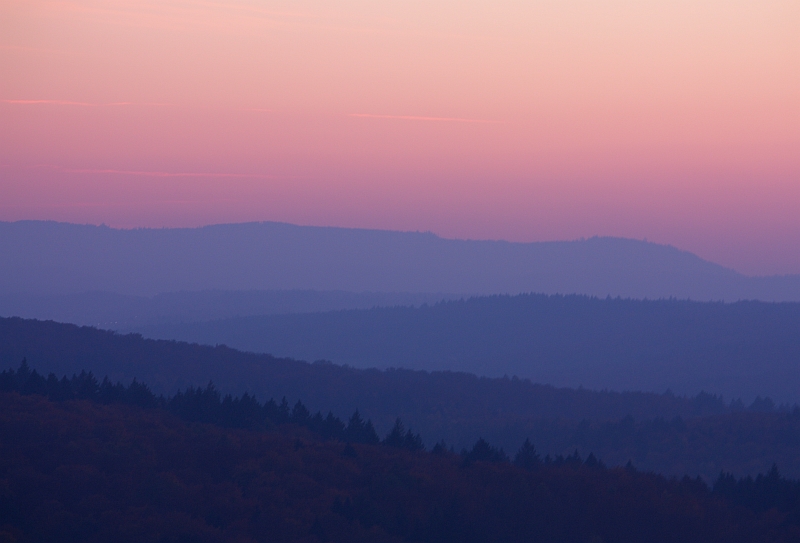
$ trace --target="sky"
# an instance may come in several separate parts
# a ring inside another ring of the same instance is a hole
[[[800,3],[795,0],[459,0],[256,1],[252,0],[3,0],[0,4],[0,220],[45,219],[126,227],[194,226],[217,223],[271,220],[303,224],[436,232],[443,237],[524,241],[566,240],[599,235],[628,237],[670,244],[750,275],[800,273]]]

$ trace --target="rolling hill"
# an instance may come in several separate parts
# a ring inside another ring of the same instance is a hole
[[[308,360],[327,359],[336,363],[362,367],[463,371],[491,377],[515,376],[562,387],[660,392],[670,389],[676,393],[693,395],[704,391],[750,402],[760,395],[791,403],[800,401],[800,303],[737,302],[733,303],[654,300],[599,299],[582,296],[527,295],[494,296],[442,302],[432,305],[239,318],[199,323],[144,327],[137,330],[147,337],[178,340],[212,345],[223,344],[234,348]]]
[[[623,465],[631,459],[637,467],[669,475],[702,475],[711,481],[722,469],[740,476],[766,472],[776,461],[783,473],[796,478],[800,473],[799,441],[800,408],[778,408],[770,401],[762,398],[748,406],[707,394],[685,397],[667,393],[616,392],[557,388],[515,378],[488,379],[464,373],[399,370],[363,370],[326,363],[312,363],[236,351],[225,347],[211,347],[168,341],[158,341],[73,325],[18,319],[0,319],[0,367],[16,368],[24,356],[32,368],[43,374],[56,373],[45,385],[60,390],[62,383],[57,376],[79,374],[84,370],[130,384],[134,378],[161,394],[172,394],[189,386],[205,388],[211,380],[222,394],[249,392],[261,400],[287,398],[289,407],[300,399],[313,412],[333,412],[344,417],[358,409],[364,418],[370,418],[381,436],[388,432],[398,416],[419,434],[429,447],[443,439],[458,450],[472,446],[480,436],[512,453],[529,437],[542,454],[570,456],[577,449],[584,457],[593,451],[611,465]]]

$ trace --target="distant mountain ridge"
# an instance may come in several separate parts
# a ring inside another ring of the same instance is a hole
[[[210,289],[237,290],[305,289],[362,292],[456,293],[468,295],[533,292],[640,298],[689,298],[697,300],[721,300],[758,299],[768,301],[800,301],[800,276],[748,277],[670,246],[619,238],[594,238],[578,241],[521,243],[443,239],[430,233],[400,232],[359,229],[299,226],[272,222],[213,225],[199,228],[121,230],[108,227],[37,221],[0,222],[0,294],[62,294],[96,291],[141,295]]]

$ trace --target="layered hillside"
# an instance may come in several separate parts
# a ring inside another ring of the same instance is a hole
[[[461,371],[492,377],[508,375],[563,387],[660,392],[670,389],[675,393],[695,395],[703,391],[749,402],[765,394],[780,402],[800,402],[800,304],[751,302],[719,303],[666,300],[654,301],[592,298],[581,296],[520,295],[483,297],[413,308],[391,308],[242,318],[199,323],[144,327],[137,330],[148,337],[171,339],[214,345],[223,344],[239,349],[309,360],[324,359],[363,368],[397,368]]]
[[[44,374],[54,372],[54,387],[62,376],[91,371],[98,377],[131,383],[134,378],[151,386],[158,393],[172,394],[189,386],[205,388],[211,380],[222,394],[248,392],[263,402],[272,398],[279,404],[285,396],[290,407],[301,399],[311,412],[349,414],[358,409],[363,417],[372,420],[380,436],[388,432],[398,417],[418,432],[429,447],[442,440],[459,450],[472,445],[480,436],[512,453],[526,438],[534,441],[542,454],[569,455],[576,450],[585,457],[593,451],[612,465],[625,465],[630,459],[640,468],[671,475],[701,475],[710,481],[723,469],[739,476],[766,472],[774,462],[789,476],[800,477],[800,441],[800,410],[776,407],[772,401],[762,398],[747,405],[706,394],[690,397],[662,394],[561,389],[518,379],[487,379],[464,373],[399,370],[363,370],[326,363],[309,363],[237,351],[224,347],[207,347],[170,341],[157,341],[72,325],[17,319],[0,319],[0,365],[16,369],[24,356],[28,364]]]

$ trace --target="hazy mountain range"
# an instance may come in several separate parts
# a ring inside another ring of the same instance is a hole
[[[364,292],[449,293],[468,295],[534,292],[641,298],[689,298],[697,300],[723,300],[756,299],[774,301],[800,300],[800,276],[748,277],[669,246],[620,238],[593,238],[581,241],[520,243],[444,239],[428,233],[299,226],[281,223],[247,223],[176,229],[125,229],[51,222],[23,221],[0,223],[0,295],[53,295],[100,291],[122,294],[150,296],[165,292],[211,290],[307,290]]]
[[[240,291],[205,290],[161,293],[153,296],[141,296],[98,291],[68,294],[51,294],[47,295],[15,294],[0,295],[0,316],[15,316],[85,325],[117,330],[156,325],[199,322],[238,317],[317,312],[348,309],[367,309],[375,307],[410,306],[433,303],[455,297],[445,294],[407,293],[386,293],[297,290]]]
[[[781,401],[798,402],[800,305],[767,303],[627,302],[623,298],[715,300],[800,300],[800,276],[747,277],[669,246],[617,238],[596,238],[572,242],[524,243],[446,240],[432,234],[297,226],[278,223],[230,224],[191,229],[122,229],[51,222],[0,223],[0,315],[54,320],[117,330],[138,331],[148,337],[183,340],[309,360],[324,359],[360,367],[466,371],[489,376],[515,375],[558,386],[640,390],[694,394],[702,390],[748,401],[765,394]],[[479,296],[522,292],[582,294],[564,297],[537,296],[473,298]]]

